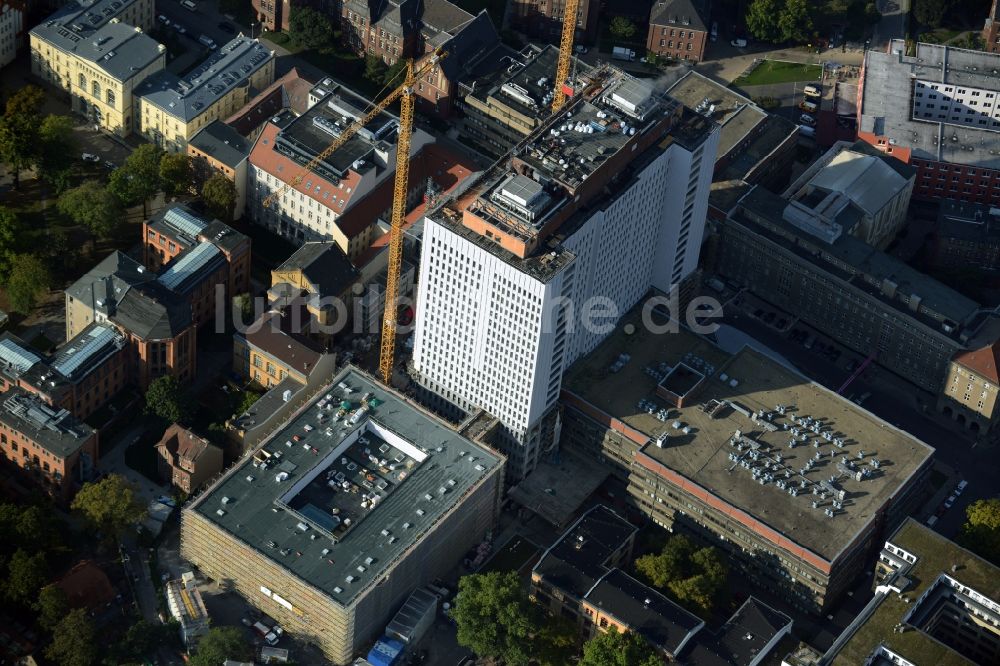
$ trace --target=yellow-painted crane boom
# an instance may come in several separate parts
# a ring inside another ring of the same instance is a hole
[[[566,101],[566,93],[564,87],[568,84],[570,73],[570,68],[573,51],[575,32],[577,24],[577,14],[579,6],[579,0],[567,0],[564,9],[562,31],[555,80],[554,94],[551,108],[554,113],[558,112],[564,105]]]

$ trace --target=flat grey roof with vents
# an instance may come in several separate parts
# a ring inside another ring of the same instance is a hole
[[[92,434],[92,429],[84,423],[79,421],[66,410],[53,407],[44,402],[36,396],[19,388],[12,388],[0,395],[0,422],[28,436],[58,458],[65,458],[75,453]]]
[[[390,565],[429,533],[436,523],[461,503],[463,496],[495,473],[502,473],[502,458],[458,434],[443,422],[351,366],[334,377],[330,385],[300,409],[256,451],[233,468],[184,510],[194,511],[344,606],[381,578]],[[367,410],[352,424],[352,419],[370,392]],[[350,403],[343,417],[336,418],[344,400]],[[373,508],[364,498],[380,495]]]
[[[250,77],[274,58],[274,52],[261,45],[258,40],[240,35],[215,51],[201,64],[182,78],[164,70],[149,77],[136,88],[135,95],[154,105],[170,115],[186,123],[208,110],[216,102],[235,87],[246,84]]]
[[[995,169],[1000,169],[1000,131],[939,122],[929,119],[913,119],[913,88],[917,80],[960,85],[1000,92],[1000,55],[932,44],[918,43],[916,56],[904,56],[905,46],[901,40],[891,40],[889,52],[867,51],[859,130],[887,137],[892,144],[911,148],[913,158]]]

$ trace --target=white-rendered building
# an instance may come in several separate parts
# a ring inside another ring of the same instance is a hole
[[[704,227],[718,134],[716,125],[666,97],[656,96],[648,85],[614,70],[596,97],[574,100],[558,119],[551,119],[507,162],[492,168],[469,192],[426,219],[422,246],[413,365],[416,379],[426,389],[463,410],[483,409],[498,418],[511,481],[522,478],[555,443],[556,409],[563,373],[576,359],[594,349],[616,320],[652,288],[668,293],[696,268]]]
[[[4,67],[15,59],[17,50],[23,41],[25,5],[19,0],[0,0],[0,68]]]

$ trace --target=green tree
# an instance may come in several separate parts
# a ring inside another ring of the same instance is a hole
[[[930,28],[937,28],[941,26],[945,15],[952,4],[951,0],[915,0],[913,7],[913,15],[922,26]]]
[[[403,83],[403,78],[397,78],[406,67],[406,60],[401,58],[386,69],[382,77],[381,81],[383,85],[395,88]]]
[[[234,413],[238,414],[242,414],[248,411],[259,398],[260,400],[261,394],[251,390],[245,390],[243,393],[238,406]]]
[[[547,617],[539,606],[532,606],[538,619],[535,623],[536,631],[532,642],[534,661],[540,666],[561,666],[571,663],[578,652],[577,645],[578,632],[575,624],[560,616]]]
[[[186,421],[192,413],[191,405],[185,390],[174,375],[164,375],[157,378],[150,383],[146,393],[146,412],[157,416],[171,423]]]
[[[809,12],[809,6],[806,0],[786,0],[785,5],[778,17],[778,28],[782,41],[790,41],[801,43],[808,41],[813,31],[813,22]]]
[[[49,631],[53,630],[69,611],[68,601],[65,592],[56,585],[48,585],[40,590],[34,608],[38,614],[38,621],[40,626]]]
[[[960,544],[984,558],[1000,565],[1000,498],[978,500],[967,507],[966,512],[967,519],[957,539]]]
[[[96,180],[88,180],[77,187],[66,191],[58,199],[57,206],[60,212],[79,224],[87,228],[95,237],[109,237],[122,227],[124,222],[124,211],[118,197]]]
[[[50,289],[52,282],[52,276],[46,264],[37,256],[33,254],[20,254],[14,256],[10,264],[10,270],[6,284],[8,300],[12,309],[23,314],[27,314],[37,305],[39,301]]]
[[[13,603],[26,605],[36,599],[41,588],[47,580],[48,570],[45,558],[45,553],[40,551],[30,555],[21,548],[14,552],[7,565],[8,574],[3,589],[5,597]]]
[[[28,85],[19,89],[7,100],[4,113],[0,120],[0,158],[12,168],[14,180],[14,189],[18,189],[20,184],[20,171],[28,168],[35,164],[39,155],[39,128],[38,119],[44,100],[44,93],[38,86]]]
[[[109,189],[127,206],[142,204],[145,217],[147,200],[160,190],[160,161],[164,151],[154,144],[143,144],[130,154],[123,165],[112,172],[109,182]]]
[[[609,28],[610,33],[614,36],[616,40],[625,41],[632,37],[636,31],[636,25],[623,16],[615,16],[610,23]]]
[[[745,19],[748,31],[757,39],[767,42],[778,42],[782,36],[778,25],[779,13],[779,0],[753,0],[747,10]]]
[[[309,7],[296,7],[292,8],[290,20],[290,33],[294,40],[303,46],[310,49],[318,49],[328,46],[334,33],[333,27],[328,17],[316,10]]]
[[[68,116],[49,114],[42,122],[39,128],[39,159],[38,163],[39,175],[58,192],[64,191],[69,185],[73,165],[78,149],[78,145],[74,135],[74,121]]]
[[[119,474],[111,474],[98,481],[85,483],[72,501],[71,508],[83,516],[93,527],[102,531],[106,537],[118,539],[128,527],[142,519],[145,513],[144,505],[137,495],[136,487]]]
[[[231,180],[221,173],[215,173],[205,181],[201,191],[202,199],[211,215],[227,223],[233,220],[237,193],[235,185]]]
[[[457,634],[458,643],[473,650],[478,656],[501,659],[509,666],[522,666],[528,664],[532,656],[530,642],[531,633],[534,627],[532,607],[514,571],[467,575],[460,579],[452,615],[458,627]]]
[[[189,666],[217,666],[228,659],[236,661],[249,661],[252,655],[250,647],[245,640],[239,628],[230,626],[211,628],[199,641],[194,654],[189,662]]]
[[[96,634],[94,626],[84,609],[75,609],[68,612],[65,616],[56,626],[53,632],[53,641],[45,651],[45,656],[60,666],[90,666],[96,662],[97,658]]]
[[[0,206],[0,284],[6,283],[10,273],[11,264],[16,252],[18,237],[21,227],[20,221],[16,213],[5,207]]]
[[[635,570],[653,586],[664,590],[679,603],[703,615],[710,615],[715,600],[725,584],[728,573],[726,565],[718,551],[712,547],[699,548],[684,535],[675,535],[669,539],[661,553],[646,555],[635,560]]]
[[[365,58],[365,67],[363,75],[365,79],[375,84],[380,84],[384,83],[388,69],[381,57],[369,53]]]
[[[114,663],[121,663],[128,660],[139,662],[152,655],[158,647],[172,644],[177,641],[179,625],[173,621],[164,624],[154,623],[139,618],[126,632],[122,640],[112,649],[118,659]]]
[[[615,627],[611,627],[606,633],[600,632],[584,644],[583,657],[579,662],[580,666],[661,666],[664,662],[657,654],[655,649],[639,634],[632,632],[619,633]]]
[[[193,171],[192,160],[188,155],[181,153],[163,154],[160,162],[159,169],[161,183],[165,192],[170,195],[187,193],[190,189],[193,179]]]

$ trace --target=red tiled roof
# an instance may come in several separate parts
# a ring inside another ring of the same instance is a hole
[[[271,84],[225,121],[242,135],[247,136],[262,123],[273,116],[287,106],[298,114],[304,113],[308,105],[308,93],[314,84],[301,76],[296,68],[292,68],[289,72]]]
[[[976,373],[994,384],[1000,384],[1000,373],[998,373],[998,365],[1000,365],[1000,340],[992,345],[977,350],[958,353],[953,359],[956,363]]]
[[[105,604],[115,597],[115,591],[107,575],[97,564],[90,560],[84,560],[77,564],[55,584],[65,593],[70,607],[75,608],[91,608]]]

